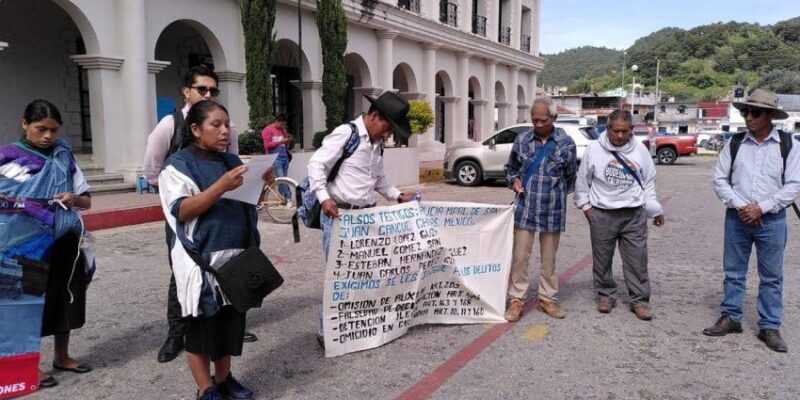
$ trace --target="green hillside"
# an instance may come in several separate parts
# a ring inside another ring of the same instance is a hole
[[[637,81],[646,85],[649,91],[654,91],[656,70],[656,58],[661,60],[661,90],[664,95],[673,96],[680,100],[689,99],[715,99],[724,96],[734,84],[740,83],[749,86],[762,86],[784,93],[800,93],[800,16],[771,26],[733,22],[704,25],[688,30],[676,28],[665,28],[639,39],[627,50],[626,63],[626,83],[630,85],[630,65],[638,65]],[[619,68],[622,61],[621,52],[615,50],[581,47],[547,57],[547,63],[541,79],[541,85],[551,84],[569,86],[571,93],[597,92],[619,87],[621,79]]]

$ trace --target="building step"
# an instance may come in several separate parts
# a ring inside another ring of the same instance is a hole
[[[100,174],[85,175],[87,182],[92,186],[103,184],[118,183],[124,183],[124,177],[122,174],[110,173],[102,173]]]
[[[121,182],[117,183],[106,183],[95,185],[91,185],[91,192],[93,195],[102,194],[120,193],[135,192],[136,188],[135,183],[130,183]]]

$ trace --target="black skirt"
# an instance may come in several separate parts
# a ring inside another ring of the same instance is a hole
[[[245,330],[245,314],[239,313],[231,306],[224,306],[214,315],[210,317],[186,317],[185,348],[187,352],[208,356],[213,361],[217,361],[227,356],[240,356],[243,348],[243,337]]]
[[[66,334],[83,326],[85,322],[86,300],[86,288],[85,261],[83,255],[75,262],[75,258],[79,252],[79,239],[78,235],[71,233],[56,240],[51,247],[49,262],[50,267],[45,297],[41,335],[42,337],[57,334]]]

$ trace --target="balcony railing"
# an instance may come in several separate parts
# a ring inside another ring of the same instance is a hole
[[[521,35],[520,48],[521,50],[526,52],[530,52],[531,48],[531,36],[527,35]]]
[[[508,45],[510,45],[511,33],[511,27],[502,27],[500,31],[498,41],[503,44]]]
[[[398,0],[397,4],[399,8],[407,10],[416,13],[420,13],[420,0]]]
[[[440,15],[439,20],[443,23],[451,26],[458,27],[457,12],[457,5],[446,1],[440,1]]]
[[[478,15],[473,15],[472,24],[472,33],[485,37],[486,35],[486,17]]]

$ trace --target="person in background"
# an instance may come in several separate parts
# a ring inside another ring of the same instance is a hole
[[[212,69],[204,65],[199,65],[190,69],[184,76],[181,91],[184,98],[184,106],[171,115],[164,116],[148,136],[143,165],[143,174],[150,185],[158,187],[158,178],[167,157],[193,142],[193,138],[187,135],[184,128],[186,116],[192,105],[204,100],[214,100],[220,93],[218,87],[218,76]],[[183,332],[185,324],[180,316],[180,306],[177,300],[174,277],[171,278],[168,290],[167,307],[168,335],[157,355],[157,360],[162,363],[171,361],[177,357],[184,348]],[[231,154],[238,155],[238,138],[235,127],[231,126],[229,133],[230,139],[225,151]],[[171,247],[172,233],[169,226],[165,225],[165,233],[168,249]],[[245,341],[250,342],[257,340],[256,334],[245,332]]]
[[[236,155],[225,152],[230,139],[230,122],[226,108],[212,101],[205,100],[194,104],[187,114],[185,128],[196,138],[193,143],[169,157],[159,177],[160,198],[165,217],[170,228],[179,235],[172,243],[170,254],[174,279],[177,289],[177,298],[186,327],[184,331],[188,365],[198,387],[197,398],[205,400],[230,399],[250,399],[254,392],[240,383],[231,374],[231,356],[241,356],[246,316],[231,306],[212,273],[202,270],[188,253],[194,251],[214,268],[218,268],[250,246],[260,244],[255,206],[220,197],[226,193],[242,185],[247,168]],[[210,371],[210,362],[214,362],[214,375]]]
[[[87,278],[85,274],[85,262],[78,248],[85,229],[76,209],[89,209],[91,205],[90,188],[71,151],[66,142],[58,137],[63,120],[56,106],[45,100],[36,100],[27,105],[21,123],[24,134],[20,141],[0,147],[0,199],[42,199],[39,222],[48,227],[54,241],[46,252],[39,254],[49,266],[42,321],[41,336],[55,336],[55,355],[52,366],[55,370],[83,374],[91,371],[92,367],[70,357],[69,352],[70,332],[85,324]],[[47,388],[59,384],[54,377],[39,370],[40,387]],[[11,238],[19,232],[7,223],[0,223],[0,237]],[[13,256],[14,249],[4,248],[0,251],[2,257]],[[9,217],[11,213],[0,213],[0,222]],[[47,204],[48,199],[56,200],[57,204]]]
[[[292,137],[286,131],[287,119],[284,114],[277,114],[273,123],[267,126],[262,130],[261,135],[265,150],[269,154],[277,157],[273,165],[273,172],[275,177],[285,177],[288,173],[289,164],[291,160],[291,154],[289,151],[292,141]],[[282,196],[289,202],[291,202],[292,194],[286,185],[280,185],[279,190]]]

